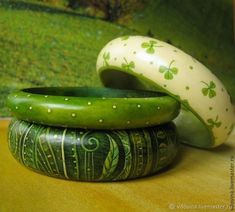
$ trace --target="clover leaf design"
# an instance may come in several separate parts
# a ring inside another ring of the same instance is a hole
[[[178,68],[174,67],[171,67],[172,65],[175,61],[176,60],[172,60],[169,65],[168,67],[164,66],[160,66],[159,71],[160,73],[164,73],[164,78],[167,80],[172,80],[174,78],[174,74],[175,76],[178,72]]]
[[[204,96],[209,96],[207,97],[212,98],[216,96],[216,90],[215,92],[216,84],[212,81],[209,82],[211,83],[207,83],[203,81],[201,81],[202,83],[206,85],[207,86],[201,89],[203,90],[201,90]]]
[[[217,128],[221,126],[222,123],[219,121],[218,120],[218,114],[215,119],[214,121],[212,118],[211,118],[207,120],[209,126],[212,130],[214,127],[218,127]]]
[[[103,64],[104,66],[108,66],[109,65],[108,61],[110,60],[110,53],[109,52],[105,52],[103,55]]]
[[[155,52],[155,48],[158,47],[163,47],[161,46],[157,46],[157,41],[153,40],[148,41],[150,42],[143,42],[141,45],[142,48],[146,49],[146,52],[149,54],[154,54]]]
[[[129,62],[125,59],[127,58],[124,58],[125,63],[122,63],[122,68],[125,70],[129,71],[133,71],[133,70],[135,67],[135,63],[133,61]]]

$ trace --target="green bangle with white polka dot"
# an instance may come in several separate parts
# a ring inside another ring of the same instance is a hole
[[[33,88],[25,89],[11,93],[8,97],[7,104],[14,116],[21,120],[52,126],[91,129],[125,129],[152,126],[168,122],[174,119],[179,114],[180,105],[175,99],[167,95],[157,92],[134,90],[125,90],[101,88],[68,88],[64,87],[52,88]]]
[[[147,37],[141,36],[125,36],[110,41],[101,51],[97,60],[97,71],[104,85],[108,87],[131,89],[146,89],[157,90],[168,94],[178,100],[182,105],[182,109],[180,114],[175,121],[180,138],[183,142],[194,146],[206,148],[218,146],[226,141],[233,128],[235,119],[234,112],[234,108],[231,102],[230,97],[225,88],[218,78],[212,73],[201,63],[179,49],[162,41]]]

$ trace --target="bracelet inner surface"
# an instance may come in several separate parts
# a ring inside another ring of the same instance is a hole
[[[178,134],[179,132],[179,138],[181,142],[192,146],[208,148],[214,145],[214,138],[212,132],[198,115],[192,108],[188,108],[188,106],[181,102],[181,110],[180,115],[175,118],[174,121],[176,123]],[[99,70],[99,74],[103,85],[111,88],[122,89],[139,89],[144,90],[161,92],[171,96],[177,100],[180,101],[175,95],[170,93],[165,89],[157,85],[149,79],[145,77],[134,72],[129,72],[125,70],[125,71],[118,67],[111,66],[109,67],[104,67]]]
[[[148,91],[143,90],[117,89],[109,88],[79,87],[42,87],[38,88],[30,88],[22,89],[22,91],[27,93],[34,94],[42,95],[59,96],[81,97],[85,97],[104,98],[102,97],[111,98],[138,98],[155,97],[159,97],[166,96],[166,94],[158,92]]]

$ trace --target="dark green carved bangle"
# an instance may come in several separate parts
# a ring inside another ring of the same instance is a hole
[[[107,131],[88,130],[48,127],[14,119],[9,126],[9,148],[15,158],[25,166],[33,170],[50,176],[74,180],[89,181],[112,181],[130,179],[148,175],[154,173],[170,164],[177,154],[178,147],[178,143],[174,124],[172,123],[142,129]]]
[[[32,88],[28,89],[24,89],[20,91],[14,92],[8,96],[8,106],[14,115],[19,119],[31,122],[52,126],[57,126],[77,128],[102,129],[120,129],[146,127],[168,122],[175,118],[178,115],[180,104],[170,96],[156,92],[129,90],[124,90],[100,88]]]

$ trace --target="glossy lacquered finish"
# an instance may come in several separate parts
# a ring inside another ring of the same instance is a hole
[[[175,99],[167,95],[161,93],[144,91],[111,89],[103,88],[67,88],[61,87],[59,88],[33,88],[25,89],[11,93],[8,97],[7,103],[13,115],[19,119],[31,122],[52,126],[92,129],[122,129],[144,127],[152,126],[168,122],[175,118],[179,114],[180,105]]]
[[[223,85],[217,77],[201,63],[179,49],[166,43],[152,38],[140,36],[126,36],[110,41],[101,51],[97,60],[97,71],[104,85],[108,87],[125,88],[131,88],[152,89],[159,90],[168,94],[178,100],[182,105],[182,111],[175,121],[179,135],[182,141],[191,145],[204,148],[208,148],[217,146],[225,142],[233,127],[235,118],[234,113],[234,109],[231,103],[230,97]]]
[[[9,148],[14,157],[23,165],[35,171],[54,177],[74,180],[89,181],[115,181],[141,177],[155,173],[170,164],[177,154],[179,145],[174,124],[170,123],[153,127],[140,129],[122,130],[108,130],[104,131],[98,130],[91,130],[64,128],[48,127],[43,125],[39,125],[15,119],[13,119],[9,127]]]

